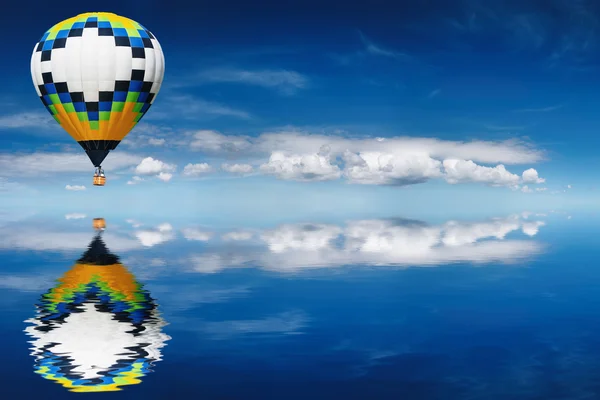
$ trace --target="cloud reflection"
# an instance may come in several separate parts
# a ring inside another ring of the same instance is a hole
[[[519,215],[478,222],[449,221],[439,225],[429,225],[420,221],[401,219],[383,219],[350,221],[344,226],[329,224],[286,224],[261,232],[258,240],[253,247],[228,245],[225,251],[209,251],[189,257],[195,272],[212,273],[227,268],[254,265],[270,270],[281,272],[295,272],[309,268],[324,268],[348,265],[402,266],[431,266],[461,262],[481,264],[493,262],[514,263],[541,253],[544,247],[541,243],[528,239],[508,239],[507,236],[519,230],[530,237],[535,236],[544,222],[540,221],[523,221]]]
[[[433,266],[454,263],[516,263],[539,254],[545,249],[543,243],[532,239],[545,224],[540,215],[524,214],[478,221],[462,221],[452,220],[438,224],[430,224],[420,221],[400,218],[351,220],[344,224],[312,223],[283,224],[267,229],[240,228],[229,231],[220,231],[215,228],[209,231],[191,225],[174,227],[166,222],[151,228],[140,228],[141,223],[135,221],[136,228],[128,226],[122,230],[105,233],[103,237],[108,246],[119,252],[147,249],[173,241],[184,245],[179,253],[180,264],[190,272],[213,273],[229,268],[256,267],[279,272],[297,272],[308,269],[357,265],[410,267],[419,266]],[[58,229],[54,230],[48,224],[41,226],[18,225],[0,228],[0,248],[51,251],[68,251],[80,249],[87,243],[87,233],[65,232]],[[159,265],[152,269],[156,271],[162,269]],[[144,258],[140,252],[135,258]]]
[[[214,339],[228,339],[240,335],[256,334],[263,335],[273,334],[282,335],[303,334],[303,329],[307,327],[309,320],[308,316],[303,311],[297,310],[292,310],[259,319],[242,320],[204,321],[200,320],[195,324],[194,329],[200,333],[205,334]]]
[[[162,223],[153,229],[136,231],[135,235],[144,247],[151,247],[165,242],[173,239],[175,235],[173,228],[169,223]]]
[[[51,224],[44,226],[36,226],[16,224],[0,227],[0,249],[15,249],[41,251],[77,251],[86,247],[89,241],[89,233],[84,231],[74,232],[67,232],[57,229],[53,229]],[[130,232],[108,232],[103,235],[103,239],[111,249],[117,252],[123,252],[152,247],[174,239],[176,235],[172,226],[166,222],[150,229],[137,229]]]

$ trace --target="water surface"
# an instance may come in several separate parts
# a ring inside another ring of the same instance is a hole
[[[0,251],[3,261],[0,273],[0,350],[4,358],[0,372],[8,398],[66,398],[91,395],[78,392],[109,391],[108,397],[164,399],[193,396],[208,399],[400,399],[574,399],[599,397],[600,349],[600,272],[595,263],[598,256],[596,217],[525,213],[487,218],[420,221],[403,215],[382,219],[353,218],[335,223],[312,221],[258,227],[206,225],[192,219],[175,223],[148,216],[149,222],[106,218],[106,230],[93,230],[92,217],[78,214],[34,216],[20,221],[4,221],[0,227]]]

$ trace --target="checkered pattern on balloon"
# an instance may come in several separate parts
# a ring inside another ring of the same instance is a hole
[[[160,44],[154,35],[142,25],[130,19],[110,13],[85,13],[58,23],[48,30],[34,47],[31,62],[31,72],[36,91],[45,107],[53,117],[84,149],[97,170],[110,151],[115,149],[120,142],[142,118],[152,105],[160,89],[164,74],[164,57]]]

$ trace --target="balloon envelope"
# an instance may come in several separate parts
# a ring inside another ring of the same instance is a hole
[[[34,48],[31,59],[31,73],[33,82],[39,97],[54,118],[85,150],[94,166],[98,167],[110,151],[114,149],[149,109],[158,93],[164,77],[164,56],[159,42],[151,32],[135,21],[112,13],[83,13],[58,23],[46,31]]]

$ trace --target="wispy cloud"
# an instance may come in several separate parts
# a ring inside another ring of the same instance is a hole
[[[10,115],[0,116],[0,129],[10,129],[33,128],[37,129],[44,128],[48,128],[59,129],[60,127],[47,112],[24,112]]]
[[[147,120],[185,119],[192,120],[199,120],[220,117],[230,117],[242,119],[251,119],[252,115],[248,112],[243,110],[234,108],[221,103],[210,101],[190,95],[172,95],[168,96],[166,104],[161,110],[148,115]]]
[[[514,110],[514,112],[524,113],[527,112],[549,112],[557,110],[562,108],[565,106],[562,104],[559,105],[551,106],[536,108],[527,108]]]
[[[39,292],[45,290],[54,282],[56,278],[50,274],[44,275],[4,275],[0,275],[0,288],[17,290],[21,292]]]
[[[17,191],[22,191],[24,190],[28,192],[33,193],[37,192],[36,190],[21,183],[9,180],[7,178],[0,176],[0,192],[7,193],[13,193]]]
[[[174,140],[175,133],[174,129],[163,121],[152,123],[147,122],[144,120],[136,125],[128,135],[122,141],[119,146],[122,147],[132,147],[137,149],[145,147],[161,147],[168,146],[172,140]],[[154,116],[150,118],[150,120],[154,119],[155,121],[168,118],[169,114],[165,112],[158,112],[158,115],[150,114]],[[177,118],[179,114],[174,114],[170,117]]]
[[[329,57],[339,64],[345,66],[351,65],[356,61],[371,57],[380,57],[389,58],[407,61],[416,61],[413,57],[408,54],[391,49],[379,44],[377,44],[367,37],[363,32],[359,30],[358,34],[362,45],[361,49],[354,52],[341,54],[337,53],[330,53]],[[370,84],[376,82],[375,80],[370,80]]]
[[[143,178],[139,176],[134,176],[129,180],[127,181],[127,185],[135,185],[140,183],[144,181],[144,178]]]
[[[475,162],[488,163],[523,164],[536,163],[545,159],[545,152],[525,142],[515,139],[500,141],[475,140],[466,142],[411,136],[392,136],[383,138],[355,135],[351,138],[338,135],[327,135],[290,128],[285,130],[266,132],[256,137],[241,135],[226,135],[216,131],[201,130],[194,133],[184,145],[198,151],[225,154],[240,153],[244,156],[271,154],[278,151],[288,154],[335,154],[342,155],[347,151],[354,153],[388,153],[406,156],[412,154],[426,154],[434,158],[453,158],[471,160]]]
[[[594,5],[594,2],[578,1],[559,1],[558,4],[561,22],[568,21],[566,26],[562,26],[561,34],[557,37],[555,46],[553,46],[553,51],[548,58],[548,66],[552,68],[562,65],[570,65],[578,69],[586,69],[590,67],[589,62],[594,63],[596,54],[600,43],[598,39],[598,28],[600,25],[600,19]]]
[[[0,248],[5,249],[19,249],[41,251],[54,251],[58,252],[67,251],[83,251],[89,244],[91,239],[89,231],[77,232],[66,232],[55,229],[40,229],[40,227],[24,226],[13,226],[0,229]],[[126,235],[108,232],[103,235],[103,239],[106,243],[109,249],[116,252],[125,252],[137,249],[143,248],[144,244],[140,240],[134,239]]]
[[[505,126],[503,125],[485,124],[484,127],[489,130],[494,131],[521,131],[526,129],[526,126],[512,125],[507,125]]]
[[[71,191],[82,191],[86,190],[86,187],[83,185],[66,185],[65,188],[66,190]]]
[[[309,77],[294,71],[279,69],[249,70],[223,67],[224,68],[215,68],[202,71],[194,77],[197,83],[233,83],[253,85],[276,90],[284,94],[294,94],[297,90],[307,88],[309,84]]]
[[[65,215],[65,219],[70,220],[74,220],[83,219],[87,217],[87,215],[86,214],[78,213],[71,213]]]
[[[223,152],[230,153],[237,153],[251,149],[252,145],[249,137],[243,136],[224,135],[214,130],[199,130],[191,135],[191,141],[183,145],[188,146],[193,150],[219,153]]]
[[[390,49],[383,46],[375,43],[368,38],[359,30],[359,35],[362,42],[367,53],[374,56],[379,56],[400,59],[411,58],[407,54]]]
[[[251,239],[254,235],[252,232],[248,231],[231,231],[233,232],[228,232],[224,234],[221,236],[222,240],[227,241],[246,241]]]
[[[431,99],[437,96],[441,93],[441,89],[438,88],[430,92],[427,97],[430,99]]]
[[[445,19],[446,25],[451,27],[453,31],[446,32],[450,35],[457,32],[459,36],[452,39],[468,45],[470,39],[478,40],[483,35],[494,36],[510,51],[535,52],[539,57],[544,67],[570,66],[580,68],[593,61],[598,49],[598,28],[600,21],[593,2],[558,0],[552,2],[550,6],[544,2],[533,4],[526,10],[518,3],[513,4],[502,1],[467,0],[462,13],[463,17]]]
[[[80,153],[69,153],[37,152],[25,154],[0,154],[0,169],[4,175],[11,176],[45,176],[53,173],[72,172],[88,172],[94,168],[85,154],[82,150]],[[132,166],[140,162],[142,157],[121,151],[110,155],[110,161],[104,169],[110,171]]]
[[[248,174],[252,172],[253,172],[253,166],[248,164],[234,164],[224,163],[220,166],[223,171],[235,174]]]
[[[182,233],[185,239],[189,241],[208,241],[213,237],[214,233],[207,231],[194,227],[189,227],[181,230]]]
[[[309,324],[309,317],[302,311],[298,310],[294,310],[259,319],[251,320],[234,320],[212,321],[198,321],[192,329],[211,336],[215,339],[226,339],[240,335],[257,334],[301,334],[303,329]]]

